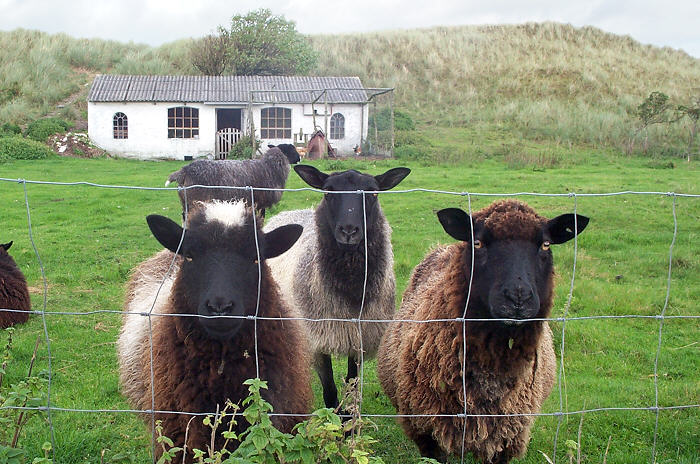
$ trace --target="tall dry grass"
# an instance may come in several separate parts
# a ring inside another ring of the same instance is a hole
[[[138,44],[95,39],[76,39],[64,34],[49,34],[37,31],[18,29],[10,32],[0,32],[0,122],[26,123],[55,109],[56,103],[83,89],[94,73],[151,74],[192,74],[193,70],[186,59],[189,40],[178,41],[156,48]]]
[[[654,90],[662,91],[681,104],[700,91],[700,61],[681,51],[644,45],[628,37],[611,34],[592,27],[577,28],[569,25],[548,22],[517,25],[444,27],[359,34],[317,35],[309,37],[320,56],[316,72],[320,75],[358,75],[366,86],[394,87],[397,105],[410,112],[415,119],[426,125],[469,127],[476,125],[508,128],[524,138],[542,138],[601,146],[626,146],[629,138],[635,131],[634,109]],[[11,32],[0,32],[0,122],[25,123],[52,110],[55,104],[83,87],[91,73],[150,74],[197,74],[187,56],[192,39],[184,39],[155,48],[139,44],[90,39],[75,39],[63,34],[52,35],[19,29]],[[687,128],[681,123],[668,126],[655,126],[643,135],[649,145],[663,151],[687,145]]]
[[[417,119],[430,124],[464,126],[479,122],[506,124],[526,135],[594,144],[619,144],[631,134],[635,121],[630,113],[651,91],[660,90],[678,102],[687,100],[700,86],[700,61],[681,51],[641,44],[629,37],[614,35],[592,27],[577,28],[570,25],[548,22],[517,25],[443,27],[361,34],[312,36],[313,44],[320,52],[319,73],[326,75],[359,75],[365,85],[394,87],[398,105],[410,110]],[[661,135],[679,137],[683,128],[678,126]]]

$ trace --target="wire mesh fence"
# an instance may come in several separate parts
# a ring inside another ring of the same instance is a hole
[[[612,314],[572,315],[571,310],[575,289],[580,279],[577,275],[577,263],[581,252],[577,233],[574,238],[569,281],[560,316],[527,319],[523,321],[546,321],[559,327],[557,382],[553,394],[558,404],[554,411],[531,413],[501,414],[472,414],[465,401],[461,414],[394,414],[368,410],[360,399],[359,414],[364,417],[376,419],[403,417],[455,417],[465,420],[470,417],[536,416],[555,419],[556,423],[551,441],[553,462],[562,461],[562,426],[568,417],[597,413],[646,411],[654,416],[653,434],[649,437],[647,462],[657,463],[657,449],[659,434],[659,417],[662,412],[685,411],[697,411],[700,405],[697,401],[686,404],[673,404],[673,398],[662,401],[659,386],[660,355],[664,344],[664,324],[675,321],[695,324],[700,318],[695,307],[690,314],[669,314],[669,307],[673,293],[672,286],[672,274],[674,267],[674,249],[678,236],[677,200],[682,199],[692,202],[697,201],[700,195],[669,192],[650,192],[627,191],[603,193],[557,193],[547,194],[530,192],[490,193],[461,192],[421,188],[380,192],[329,192],[333,194],[345,193],[394,195],[435,195],[452,198],[456,197],[466,203],[466,208],[471,216],[473,199],[489,200],[493,198],[513,197],[562,198],[570,201],[570,211],[575,214],[580,212],[579,200],[584,198],[627,197],[649,197],[670,198],[673,223],[668,225],[672,239],[666,243],[668,252],[663,304],[655,314]],[[654,390],[649,403],[637,406],[621,405],[569,409],[567,399],[566,367],[567,361],[565,354],[571,356],[567,328],[569,324],[590,321],[620,321],[648,321],[657,325],[652,378]],[[46,413],[53,450],[58,450],[54,424],[54,414],[61,413],[103,414],[107,413],[148,414],[151,418],[151,430],[155,425],[156,414],[185,414],[193,416],[211,415],[217,411],[169,411],[156,409],[155,395],[151,394],[151,407],[145,409],[77,407],[71,405],[71,398],[64,395],[57,399],[53,379],[57,375],[52,363],[58,355],[52,352],[52,338],[49,321],[53,318],[81,318],[113,314],[122,315],[131,313],[116,309],[100,309],[76,311],[50,307],[49,296],[51,291],[42,260],[42,249],[37,244],[32,221],[32,206],[30,190],[33,186],[62,187],[74,188],[80,186],[88,188],[151,191],[166,191],[178,189],[109,185],[86,182],[50,182],[0,178],[0,185],[16,184],[21,190],[26,214],[27,234],[38,266],[42,284],[42,301],[40,309],[34,309],[30,312],[40,318],[46,351],[47,375],[47,399],[45,405],[35,407],[12,406],[5,409],[34,410]],[[362,323],[387,323],[395,320],[363,319],[367,279],[367,264],[365,264],[363,293],[357,319],[293,317],[289,319],[312,323],[327,321],[350,322],[357,325],[361,337]],[[224,316],[252,320],[255,325],[254,356],[258,373],[258,321],[266,321],[275,319],[259,316],[262,259],[256,237],[256,253],[258,257],[258,282],[255,314],[250,316]],[[466,351],[466,325],[468,321],[494,321],[490,319],[467,318],[466,312],[471,292],[470,282],[463,316],[456,318],[417,320],[396,320],[415,324],[452,323],[461,324],[463,332],[463,352]],[[151,310],[138,315],[148,319],[150,328],[153,319],[161,317],[208,317],[189,314],[161,314],[152,312],[155,306],[155,298]],[[360,357],[359,386],[361,399],[366,384],[364,351],[360,345],[358,352]],[[287,195],[303,192],[330,193],[310,188],[284,189]],[[152,327],[149,333],[151,352],[151,386],[156,381],[153,369]],[[246,188],[253,203],[257,189]],[[464,463],[468,458],[463,447],[459,460]],[[179,245],[188,231],[185,223]],[[365,235],[364,245],[366,258],[368,241]],[[462,380],[466,394],[466,378],[462,374]],[[0,311],[12,312],[12,309],[0,308]],[[219,188],[223,187],[192,186],[188,187]],[[367,216],[364,210],[363,215],[366,227]],[[175,256],[170,268],[175,266]],[[274,412],[270,415],[286,415]]]

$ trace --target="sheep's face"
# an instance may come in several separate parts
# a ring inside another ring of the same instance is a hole
[[[342,250],[353,251],[359,248],[364,242],[365,230],[365,224],[370,225],[374,224],[380,211],[377,193],[358,193],[358,191],[369,192],[376,192],[391,189],[404,179],[411,171],[407,168],[394,168],[381,175],[373,176],[353,170],[330,174],[323,173],[312,166],[298,165],[295,170],[305,182],[313,187],[326,191],[323,199],[317,210],[317,225],[331,231],[337,245]],[[335,192],[353,192],[351,193],[333,193]]]
[[[278,147],[287,158],[290,164],[295,164],[300,161],[300,157],[298,152],[296,148],[293,144],[283,144],[273,145],[269,144],[267,148],[271,148]]]
[[[148,216],[147,220],[154,235],[165,247],[184,257],[177,280],[184,286],[182,293],[187,300],[186,308],[200,316],[197,321],[210,337],[224,341],[236,335],[246,317],[255,314],[257,301],[259,273],[265,259],[280,255],[295,243],[302,231],[301,226],[295,224],[281,227],[266,234],[253,226],[251,209],[244,207],[242,202],[237,202],[233,205],[241,204],[238,209],[225,206],[212,215],[211,208],[202,212],[198,210],[189,221],[189,225],[181,245],[182,228],[169,219],[161,216]],[[256,250],[256,231],[260,253]],[[242,214],[238,219],[231,214]]]
[[[464,211],[452,208],[440,211],[438,215],[443,226],[450,235],[471,245],[468,250],[473,250],[472,297],[483,311],[478,316],[504,320],[504,325],[519,325],[526,319],[548,317],[551,306],[553,286],[553,260],[550,245],[563,243],[573,238],[575,226],[578,234],[584,230],[589,219],[580,215],[566,214],[550,220],[535,215],[534,210],[530,216],[522,214],[526,210],[522,209],[511,209],[505,214],[512,214],[507,220],[491,217],[485,219],[476,215],[473,220],[473,237],[470,218]],[[465,264],[467,276],[471,267],[471,255],[468,251]],[[511,202],[517,206],[523,203]]]

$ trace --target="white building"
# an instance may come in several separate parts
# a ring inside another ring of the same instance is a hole
[[[88,134],[94,144],[115,155],[143,159],[177,159],[219,156],[228,152],[231,142],[252,129],[263,144],[296,143],[300,145],[317,129],[323,130],[333,148],[341,155],[349,154],[368,137],[368,95],[358,77],[252,76],[163,76],[97,75],[88,94]]]

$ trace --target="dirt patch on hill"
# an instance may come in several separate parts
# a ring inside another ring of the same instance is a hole
[[[107,152],[94,146],[90,141],[86,133],[78,133],[70,132],[65,134],[58,134],[50,137],[48,143],[49,146],[53,151],[62,156],[82,158],[93,158],[109,156]]]

